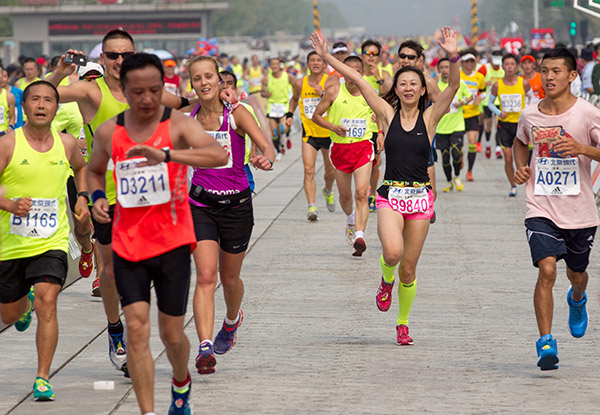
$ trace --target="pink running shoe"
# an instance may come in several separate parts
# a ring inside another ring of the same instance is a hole
[[[379,286],[376,297],[376,304],[379,310],[383,312],[387,312],[390,307],[392,299],[392,291],[394,284],[393,280],[391,284],[385,282],[382,276],[380,287]]]
[[[409,345],[413,345],[413,340],[409,335],[409,331],[408,326],[404,325],[398,325],[397,327],[396,325],[397,335],[397,345],[402,345],[400,346]]]

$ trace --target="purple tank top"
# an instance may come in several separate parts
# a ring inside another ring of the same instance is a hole
[[[227,150],[229,157],[228,163],[224,166],[217,168],[204,169],[198,168],[193,168],[192,184],[201,186],[210,193],[223,196],[237,194],[249,187],[247,175],[244,169],[245,147],[245,138],[240,136],[231,128],[229,119],[230,111],[225,105],[224,109],[223,118],[219,131],[206,131],[214,138]],[[201,107],[199,103],[189,115],[194,118]],[[199,206],[207,206],[194,200],[190,198],[190,203]]]

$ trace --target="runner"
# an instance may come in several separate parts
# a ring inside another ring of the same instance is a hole
[[[570,91],[570,85],[577,76],[575,59],[569,51],[563,48],[557,48],[546,53],[543,57],[541,68],[542,81],[547,95],[540,103],[526,107],[520,117],[514,149],[517,168],[514,179],[517,184],[527,183],[526,188],[527,209],[525,223],[533,264],[539,271],[534,296],[534,305],[540,337],[536,344],[538,359],[537,365],[542,370],[558,369],[557,344],[551,333],[553,314],[553,297],[552,290],[557,276],[557,260],[564,259],[566,263],[566,274],[572,285],[566,296],[569,307],[569,331],[574,338],[581,338],[585,333],[588,321],[586,309],[587,296],[585,292],[588,280],[587,268],[597,226],[600,222],[592,188],[590,168],[591,160],[600,161],[600,111],[584,100],[573,96]],[[528,145],[531,141],[534,146],[534,156],[528,166]]]
[[[8,83],[8,73],[0,64],[0,137],[15,129],[16,116],[15,107],[16,103],[15,96],[10,91],[10,87]]]
[[[311,74],[295,81],[293,95],[290,101],[289,112],[293,114],[300,103],[300,113],[302,121],[302,156],[304,168],[304,179],[303,186],[308,205],[307,220],[312,221],[318,221],[318,211],[315,201],[316,197],[315,166],[318,153],[321,152],[323,158],[325,187],[321,190],[326,202],[327,209],[331,212],[335,211],[335,205],[333,187],[335,176],[334,169],[329,156],[329,150],[331,143],[328,130],[317,125],[312,120],[313,113],[323,96],[328,75],[324,73],[327,67],[323,60],[314,50],[307,55],[307,65]],[[292,117],[286,119],[286,126],[291,129]]]
[[[394,281],[394,269],[400,262],[399,277],[401,282],[399,289],[400,309],[397,325],[397,345],[409,345],[413,343],[408,330],[408,318],[416,292],[416,265],[429,228],[429,221],[433,213],[434,196],[431,190],[427,169],[431,155],[431,145],[437,123],[448,109],[460,85],[456,35],[448,26],[442,29],[443,43],[438,42],[450,57],[449,85],[440,95],[435,103],[426,109],[427,95],[426,83],[423,72],[413,67],[402,68],[394,76],[393,88],[381,99],[366,81],[358,76],[354,67],[341,64],[328,54],[326,40],[316,33],[310,36],[316,51],[324,57],[326,61],[344,75],[347,84],[355,83],[382,121],[385,133],[386,170],[383,184],[378,191],[378,233],[384,251],[380,261],[383,275],[377,298],[377,305],[383,311],[388,311],[391,301],[391,293]]]
[[[347,44],[343,42],[335,42],[332,47],[331,53],[338,61],[343,62],[347,56],[348,58],[349,53]],[[331,77],[335,76],[343,83],[343,78],[332,66],[328,65],[329,76]]]
[[[285,122],[284,118],[290,118],[294,116],[289,110],[289,95],[290,85],[293,85],[293,80],[283,68],[283,61],[279,57],[270,59],[270,69],[265,77],[263,78],[262,91],[261,95],[268,99],[266,112],[269,122],[277,155],[276,159],[280,160],[282,155],[285,153],[285,148],[282,142],[285,133],[289,131],[285,126]],[[291,148],[291,142],[288,137],[286,144],[287,148]]]
[[[154,366],[149,346],[150,330],[150,290],[153,283],[157,299],[159,332],[173,371],[172,398],[168,414],[192,414],[192,405],[190,397],[191,379],[187,366],[189,359],[189,341],[183,330],[190,282],[190,252],[196,247],[190,208],[185,196],[187,192],[187,165],[199,167],[215,167],[227,163],[226,152],[204,132],[201,124],[179,112],[160,105],[164,84],[163,66],[157,56],[141,53],[122,60],[120,80],[124,95],[131,108],[105,122],[96,129],[88,176],[93,202],[93,214],[98,222],[110,225],[112,221],[105,192],[106,166],[111,158],[115,166],[114,179],[118,183],[115,216],[120,219],[113,223],[114,274],[128,329],[129,365],[133,386],[142,414],[154,414]]]
[[[471,94],[465,83],[461,79],[459,89],[453,100],[448,113],[444,115],[437,125],[436,134],[436,147],[442,154],[442,164],[447,181],[447,185],[443,188],[443,192],[449,192],[454,188],[461,193],[465,189],[460,177],[460,173],[463,153],[462,152],[465,127],[463,112],[463,106],[472,100]],[[438,85],[440,91],[444,91],[448,86],[450,70],[450,63],[448,58],[440,58],[437,64],[437,68],[440,78]],[[454,168],[454,178],[452,178],[452,168]]]
[[[500,79],[504,77],[504,71],[502,68],[502,51],[493,51],[491,57],[491,62],[481,67],[478,71],[485,75],[484,76],[486,87],[486,94],[479,105],[483,107],[483,128],[478,137],[478,144],[481,140],[481,135],[485,132],[486,147],[485,154],[486,158],[491,158],[492,151],[491,148],[491,141],[492,125],[497,118],[488,107],[489,100],[489,96],[492,86]],[[495,137],[496,144],[495,155],[498,159],[502,158],[502,152],[497,133]],[[494,104],[499,105],[498,98]]]
[[[476,56],[478,53],[472,48],[461,53],[461,64],[462,68],[460,74],[462,79],[467,85],[474,99],[472,104],[463,105],[463,112],[465,120],[465,128],[467,132],[468,144],[468,170],[466,175],[467,181],[474,181],[472,170],[474,166],[477,152],[476,147],[478,137],[480,112],[479,105],[481,101],[485,96],[486,86],[484,76],[475,70],[476,66]]]
[[[176,67],[177,65],[175,59],[168,59],[163,62],[165,77],[165,90],[174,95],[185,96],[185,87],[179,76],[175,72]]]
[[[534,97],[529,82],[521,77],[517,74],[518,65],[516,56],[512,54],[505,54],[502,59],[502,66],[505,72],[505,76],[494,84],[491,90],[488,107],[498,118],[497,135],[501,145],[504,157],[505,171],[508,180],[511,186],[509,193],[509,197],[517,197],[517,188],[514,179],[514,169],[512,149],[513,143],[517,133],[517,127],[520,115],[522,110],[525,106],[525,96],[528,96],[531,102]],[[500,97],[500,110],[494,104],[496,97]]]
[[[249,94],[254,94],[262,92],[263,73],[263,69],[260,63],[259,59],[257,55],[251,55],[251,63],[246,70],[244,74],[244,79],[248,82],[249,88],[248,90]]]
[[[237,328],[242,324],[243,316],[240,308],[244,292],[244,285],[240,277],[242,262],[250,240],[253,224],[253,215],[251,193],[244,168],[245,138],[246,132],[264,155],[249,159],[253,166],[267,171],[272,168],[275,151],[268,143],[250,113],[244,107],[238,107],[233,111],[219,100],[219,89],[220,79],[216,62],[209,56],[196,56],[188,64],[192,85],[199,97],[199,104],[189,108],[192,117],[197,118],[213,137],[228,149],[229,159],[227,166],[215,169],[194,169],[190,194],[190,201],[197,243],[197,247],[194,251],[197,279],[194,295],[194,317],[200,345],[195,365],[200,374],[214,373],[216,362],[214,354],[226,354],[235,345]],[[218,274],[220,278],[227,308],[225,320],[213,343],[212,339],[214,320],[214,297]]]
[[[23,107],[28,119],[25,126],[9,133],[0,139],[0,185],[6,189],[6,194],[0,198],[0,224],[3,231],[0,237],[0,315],[4,324],[14,324],[18,331],[25,331],[31,323],[33,305],[38,319],[36,338],[38,365],[36,377],[33,387],[33,399],[37,401],[54,400],[55,395],[49,382],[50,369],[58,340],[57,297],[67,276],[67,256],[69,244],[69,226],[66,214],[66,185],[72,167],[79,192],[74,214],[81,221],[90,218],[87,203],[85,177],[87,166],[73,137],[53,130],[50,125],[58,107],[58,93],[53,85],[43,81],[36,81],[25,88]]]
[[[24,91],[27,86],[36,81],[40,80],[39,66],[34,58],[29,57],[24,60],[22,65],[24,77],[20,78],[17,83],[18,88]]]
[[[531,55],[523,55],[520,60],[520,64],[523,74],[523,78],[528,81],[530,85],[534,95],[534,100],[528,103],[536,103],[541,99],[545,98],[546,94],[543,87],[541,75],[536,69],[537,64],[535,58]]]

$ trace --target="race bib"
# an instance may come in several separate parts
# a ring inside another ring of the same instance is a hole
[[[32,200],[32,205],[31,209],[26,217],[21,217],[11,214],[10,221],[10,233],[18,236],[37,238],[50,238],[58,229],[58,213],[59,205],[57,199],[46,199],[36,198]]]
[[[459,111],[459,107],[458,109],[455,105],[458,103],[459,99],[455,96],[451,104],[449,109],[449,113],[458,113]]]
[[[5,110],[4,106],[0,106],[0,124],[4,124],[5,120]]]
[[[578,195],[580,191],[579,161],[577,157],[569,158],[560,158],[536,157],[535,162],[535,181],[534,194],[546,196],[563,196]]]
[[[252,87],[256,87],[261,86],[262,82],[262,79],[260,78],[252,78],[250,79],[249,80],[249,85]]]
[[[520,112],[522,108],[522,94],[501,94],[500,96],[502,111],[510,113]]]
[[[168,169],[166,163],[161,163],[157,165],[151,166],[138,167],[137,165],[147,159],[138,157],[137,159],[118,161],[116,165],[116,177],[117,199],[121,206],[127,208],[143,207],[163,204],[169,202],[171,198],[170,186]]]
[[[269,116],[273,118],[280,118],[284,116],[286,114],[287,110],[287,104],[273,103],[272,102],[270,109]]]
[[[310,119],[312,119],[312,117],[316,108],[320,102],[321,98],[305,98],[301,101],[303,101],[303,105],[305,118]],[[323,113],[323,117],[327,116]]]
[[[388,200],[393,209],[403,214],[423,213],[429,211],[429,204],[428,189],[425,187],[420,187],[416,188],[412,187],[394,187],[390,186],[388,192]]]
[[[367,119],[353,119],[341,118],[340,125],[348,130],[346,137],[356,138],[360,138],[364,137],[367,131]]]
[[[219,169],[230,168],[233,166],[232,152],[231,147],[231,137],[229,131],[205,131],[210,135],[226,150],[228,157],[228,161],[226,165],[218,167],[215,167],[215,169]]]

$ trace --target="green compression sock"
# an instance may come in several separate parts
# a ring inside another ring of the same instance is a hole
[[[397,325],[408,325],[408,320],[409,316],[416,293],[417,283],[416,278],[412,283],[408,284],[400,283],[398,287],[399,314],[397,321]]]
[[[381,255],[380,260],[380,265],[382,270],[383,276],[384,281],[389,284],[393,283],[395,278],[394,272],[397,266],[397,265],[391,267],[389,266],[385,263],[383,255]]]

